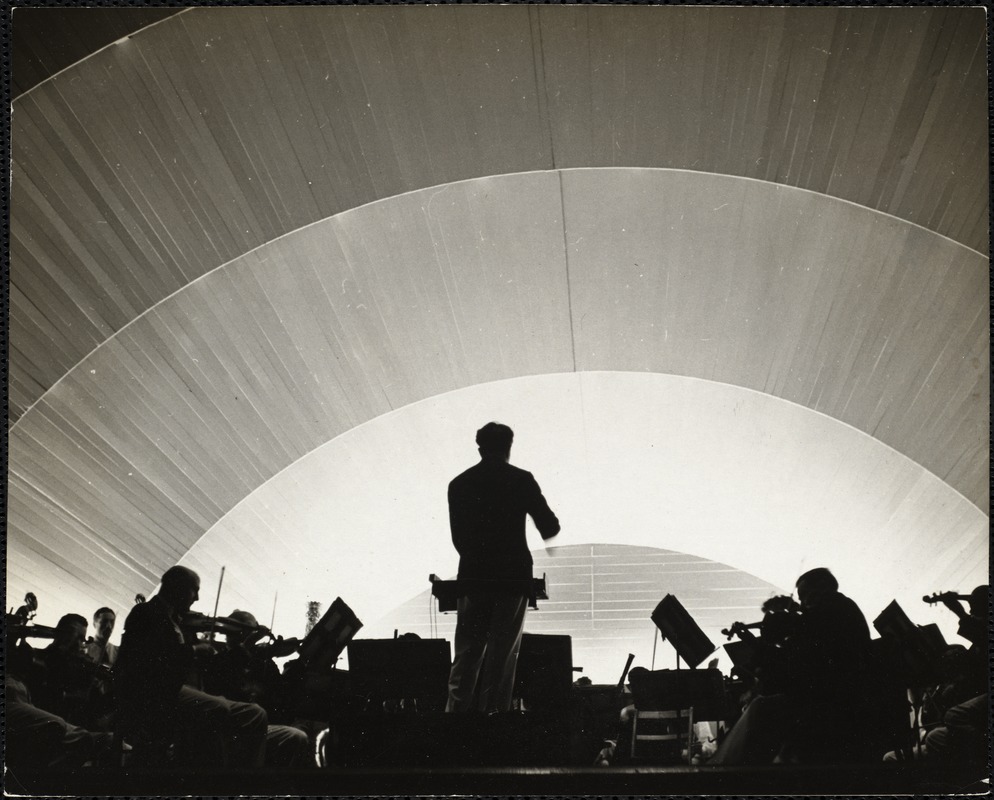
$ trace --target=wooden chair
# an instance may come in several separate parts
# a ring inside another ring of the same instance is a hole
[[[634,761],[641,760],[649,760],[659,763],[676,763],[682,761],[690,763],[692,754],[694,710],[692,706],[684,709],[680,708],[658,709],[636,707],[633,714],[630,758]]]

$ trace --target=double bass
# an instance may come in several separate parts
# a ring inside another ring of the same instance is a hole
[[[15,610],[8,611],[5,620],[5,655],[8,673],[20,679],[31,683],[44,667],[38,658],[34,648],[27,642],[30,638],[54,639],[57,629],[32,623],[38,608],[37,596],[32,592],[27,592],[22,605]]]

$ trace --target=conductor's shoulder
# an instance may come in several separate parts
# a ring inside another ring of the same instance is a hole
[[[450,482],[449,486],[457,485],[471,479],[473,473],[476,467],[472,467],[455,476]]]
[[[455,477],[450,481],[448,487],[450,493],[454,490],[458,491],[462,487],[469,487],[478,481],[479,464],[464,471]]]
[[[462,472],[450,481],[449,486],[450,490],[462,486],[467,486],[479,483],[489,483],[495,480],[505,481],[509,480],[514,483],[535,481],[532,474],[525,470],[512,465],[506,462],[480,462]]]
[[[527,470],[508,464],[506,466],[517,479],[522,480],[534,480],[532,473]]]

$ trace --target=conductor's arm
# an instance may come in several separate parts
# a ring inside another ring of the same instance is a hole
[[[467,527],[466,516],[466,511],[464,505],[460,500],[457,492],[453,491],[453,486],[450,482],[448,489],[448,499],[450,526],[451,536],[454,547],[459,554],[463,555],[464,540],[465,532]]]
[[[549,506],[533,476],[529,475],[531,485],[531,499],[528,511],[544,541],[557,535],[560,531],[560,522]]]

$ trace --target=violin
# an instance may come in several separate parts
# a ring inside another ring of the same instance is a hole
[[[285,639],[281,636],[275,636],[268,627],[261,625],[253,625],[228,617],[212,617],[196,612],[188,612],[183,618],[180,624],[181,629],[188,635],[207,634],[207,642],[211,642],[213,635],[218,633],[239,638],[238,646],[244,647],[249,654],[263,658],[278,658],[290,656],[298,651],[302,642],[296,638]],[[233,646],[229,643],[218,647]]]
[[[953,592],[943,592],[939,593],[934,593],[930,596],[923,596],[922,601],[928,604],[945,603],[953,601],[970,601],[970,595],[964,595]]]
[[[971,595],[964,595],[954,592],[941,592],[939,593],[934,593],[930,596],[923,596],[922,601],[929,604],[942,603],[960,619],[962,625],[969,619],[969,615],[962,605],[961,601],[971,602]],[[974,642],[975,634],[965,636]]]
[[[229,617],[217,616],[210,616],[197,612],[190,611],[185,614],[180,623],[180,627],[185,631],[192,634],[203,633],[211,634],[222,633],[226,635],[259,635],[260,637],[272,634],[270,630],[264,626],[258,625],[251,625]]]
[[[725,636],[730,640],[737,635],[741,640],[757,638],[751,631],[762,628],[763,622],[745,623],[735,621],[729,628],[721,629],[721,634]]]
[[[284,710],[286,690],[281,675],[272,659],[290,656],[299,651],[302,641],[296,638],[285,639],[275,636],[269,628],[226,617],[218,618],[203,617],[197,620],[198,625],[209,629],[213,621],[216,630],[226,634],[227,642],[201,642],[195,647],[211,648],[201,655],[209,656],[199,664],[198,675],[204,691],[247,702],[259,703],[271,714],[286,716]]]
[[[93,680],[103,683],[113,682],[113,673],[112,668],[109,664],[97,663],[92,661],[84,656],[80,656],[79,662],[74,661],[74,666],[86,675]]]
[[[296,653],[300,648],[303,641],[295,637],[284,639],[280,636],[276,636],[272,641],[259,643],[255,647],[256,652],[262,657],[269,658],[280,658],[287,657]]]

